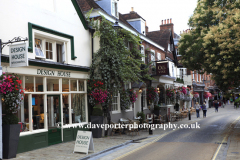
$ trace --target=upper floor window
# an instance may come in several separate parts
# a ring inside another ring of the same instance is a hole
[[[174,71],[175,73],[174,66],[175,65],[172,65],[172,76],[174,77],[175,76]]]
[[[116,17],[118,17],[118,9],[117,2],[113,1],[112,4],[112,15]]]
[[[159,53],[157,53],[158,59],[158,61],[161,60],[161,54]]]
[[[151,56],[152,66],[155,66],[155,51],[151,50]]]
[[[198,72],[196,70],[197,83],[199,81]]]
[[[65,42],[61,42],[48,39],[36,36],[35,41],[35,57],[57,62],[64,63],[66,58],[65,51],[66,50],[65,47],[66,47]]]
[[[193,78],[191,79],[195,80],[194,71],[192,71]]]
[[[141,53],[143,57],[142,58],[143,63],[145,63],[145,55],[144,46],[142,44],[141,49]]]

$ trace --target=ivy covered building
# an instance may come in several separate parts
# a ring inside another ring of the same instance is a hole
[[[130,32],[135,36],[139,36],[141,43],[139,49],[142,55],[143,55],[141,68],[143,69],[147,67],[149,68],[147,72],[141,74],[145,74],[153,78],[151,80],[143,78],[143,82],[139,81],[123,82],[122,86],[126,89],[131,89],[136,92],[138,98],[135,103],[131,104],[126,108],[121,108],[121,93],[113,94],[113,101],[110,112],[111,116],[111,120],[118,123],[121,118],[126,118],[135,119],[138,112],[142,112],[146,114],[152,113],[153,107],[154,109],[154,104],[147,101],[147,88],[152,87],[156,88],[159,95],[160,100],[157,105],[163,108],[162,114],[168,114],[175,111],[174,107],[174,103],[166,99],[165,92],[166,88],[176,88],[185,85],[180,82],[176,82],[177,77],[181,77],[180,76],[182,70],[182,76],[185,71],[178,68],[178,61],[174,45],[174,35],[176,35],[173,30],[173,23],[168,21],[169,24],[162,24],[160,31],[153,32],[149,32],[146,24],[146,20],[142,17],[132,8],[130,12],[126,14],[122,14],[118,12],[118,3],[122,3],[115,0],[103,0],[99,1],[89,0],[77,0],[79,6],[85,15],[92,9],[89,18],[101,21],[103,15],[107,20],[113,24],[116,23],[116,18],[120,27]],[[157,75],[158,70],[157,66],[161,63],[167,64],[167,73],[164,75]],[[100,48],[100,39],[96,36],[93,41],[93,51],[97,53]],[[129,50],[133,49],[131,43],[126,43],[126,46]],[[170,32],[167,26],[171,26],[172,30]]]

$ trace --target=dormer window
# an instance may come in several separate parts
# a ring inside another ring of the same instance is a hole
[[[118,17],[118,9],[117,2],[116,1],[112,1],[112,15],[116,17]]]

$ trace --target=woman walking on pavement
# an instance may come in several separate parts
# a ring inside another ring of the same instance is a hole
[[[202,106],[203,114],[203,119],[205,117],[206,119],[206,111],[207,113],[206,103],[204,101]]]
[[[196,102],[195,106],[196,110],[197,118],[200,118],[199,112],[200,108],[200,106],[198,102]]]
[[[215,108],[215,112],[218,112],[218,103],[216,99],[214,104]]]

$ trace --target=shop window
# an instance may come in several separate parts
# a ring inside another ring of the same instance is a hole
[[[67,94],[63,94],[62,96],[63,104],[62,102],[63,106],[63,123],[65,124],[69,124],[69,116],[70,118],[69,113],[69,95]]]
[[[84,82],[83,80],[80,80],[78,81],[79,91],[85,91]]]
[[[25,88],[26,90],[24,91],[29,92],[34,92],[34,77],[32,76],[25,76]]]
[[[62,79],[62,91],[65,92],[69,92],[69,79]]]
[[[77,91],[77,80],[71,80],[70,83],[71,81],[70,85],[71,83],[71,89],[70,87],[71,91]]]
[[[32,95],[32,116],[33,130],[42,129],[44,128],[44,100],[43,95]]]
[[[72,119],[72,123],[77,123],[86,122],[86,109],[85,94],[71,94],[71,107]]]
[[[18,116],[19,123],[21,126],[20,132],[25,132],[29,131],[29,112],[28,101],[28,97],[27,93],[24,97],[23,103],[22,103],[21,107],[16,114],[17,118]]]
[[[35,77],[36,93],[37,92],[43,92],[43,77]]]
[[[47,79],[47,91],[59,91],[59,79]]]

